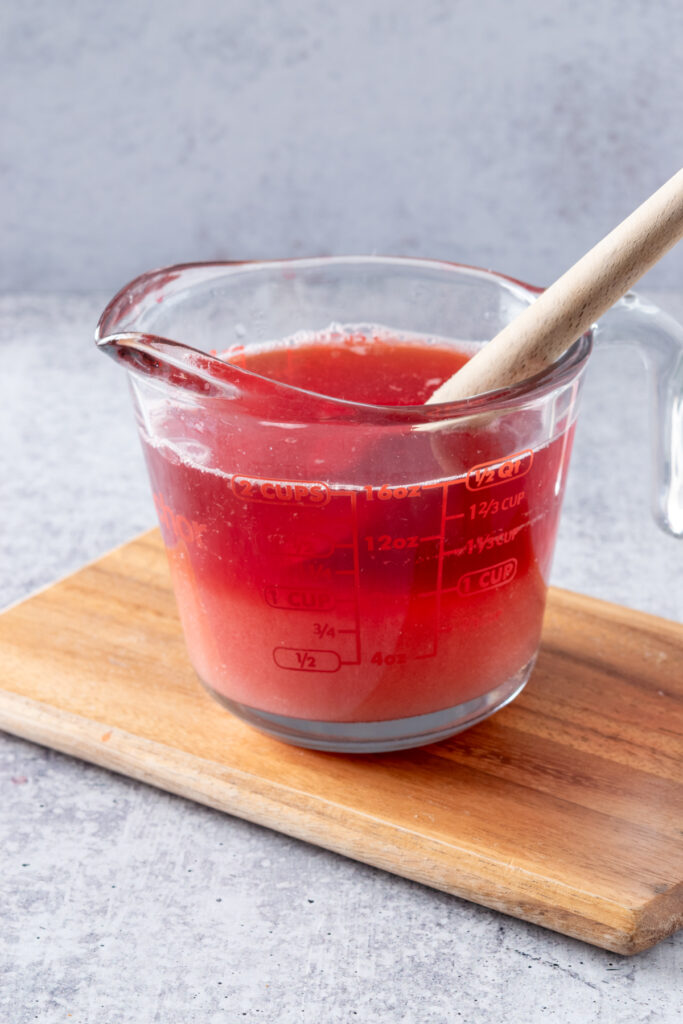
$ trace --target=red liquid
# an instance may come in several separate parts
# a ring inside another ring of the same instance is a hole
[[[520,442],[520,425],[503,424],[444,436],[386,428],[364,439],[362,429],[344,424],[298,426],[298,410],[316,401],[292,391],[290,426],[234,419],[220,426],[188,411],[167,411],[163,429],[175,448],[144,444],[189,653],[203,683],[230,701],[277,715],[316,720],[358,722],[405,718],[455,706],[479,697],[513,678],[534,656],[539,640],[549,569],[572,433],[570,428],[533,452]],[[244,355],[239,365],[273,379],[348,400],[397,406],[419,404],[468,358],[452,348],[375,338],[371,345],[358,337]],[[178,457],[188,443],[193,464]]]

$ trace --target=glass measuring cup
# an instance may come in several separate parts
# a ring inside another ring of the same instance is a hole
[[[189,655],[204,686],[231,711],[281,740],[328,751],[382,751],[430,743],[470,726],[506,704],[525,686],[537,654],[550,567],[570,454],[580,386],[593,338],[584,335],[552,369],[511,389],[448,405],[388,407],[335,399],[267,378],[249,369],[254,355],[270,342],[349,323],[366,338],[378,324],[403,337],[451,339],[472,349],[484,343],[536,296],[537,290],[491,272],[429,261],[351,257],[248,264],[193,264],[153,272],[136,279],[113,299],[98,324],[98,344],[126,367]],[[653,368],[661,429],[657,516],[671,532],[683,532],[680,437],[683,376],[680,335],[668,318],[630,297],[602,320],[601,332],[610,341],[624,332],[643,341]]]

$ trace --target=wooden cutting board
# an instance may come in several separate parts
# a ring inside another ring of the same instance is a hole
[[[220,708],[199,686],[185,654],[160,537],[154,530],[0,615],[0,726],[10,732],[348,856],[619,953],[631,954],[649,947],[683,925],[683,626],[564,591],[551,591],[540,659],[524,694],[491,719],[443,743],[414,751],[387,755],[339,756],[289,747],[256,732]]]

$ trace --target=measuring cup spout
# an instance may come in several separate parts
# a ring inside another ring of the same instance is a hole
[[[676,537],[683,537],[683,326],[643,297],[631,292],[618,302],[600,321],[596,330],[596,338],[600,344],[635,344],[646,366],[649,378],[652,464],[652,505],[654,518],[661,528]]]
[[[242,372],[232,365],[184,344],[152,335],[134,332],[125,332],[95,339],[99,348],[134,375],[156,378],[168,385],[208,396],[230,397],[231,389],[234,397],[239,393],[239,378]]]

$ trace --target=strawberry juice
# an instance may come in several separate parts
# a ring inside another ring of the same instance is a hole
[[[163,409],[164,429],[141,434],[189,653],[200,679],[218,698],[241,714],[320,723],[376,723],[427,715],[468,704],[506,685],[511,696],[525,680],[538,647],[549,571],[573,430],[569,415],[551,430],[534,428],[534,411],[523,411],[499,422],[483,417],[437,431],[409,429],[399,420],[365,433],[351,423],[331,424],[316,412],[317,395],[396,409],[421,404],[469,355],[452,343],[394,336],[380,329],[335,329],[256,349],[226,353],[223,358],[248,371],[290,386],[286,417],[241,418],[226,400],[224,414],[210,418],[192,407]],[[535,446],[532,437],[550,437]]]

